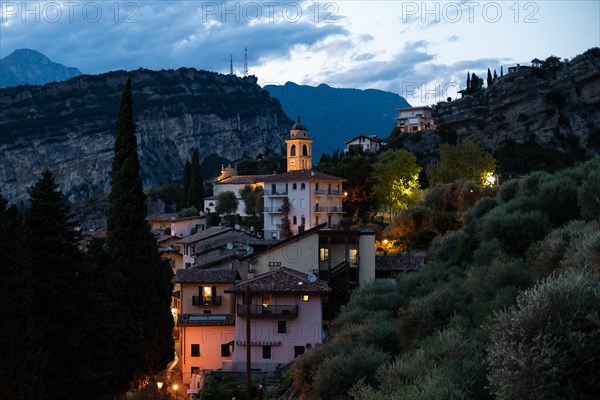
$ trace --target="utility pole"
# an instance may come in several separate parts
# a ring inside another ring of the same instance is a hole
[[[251,308],[251,300],[250,285],[248,282],[246,289],[245,297],[246,299],[246,364],[246,400],[252,400],[251,391],[251,326],[250,318]]]

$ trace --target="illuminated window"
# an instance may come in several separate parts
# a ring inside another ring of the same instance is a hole
[[[309,300],[309,295],[302,295],[302,302],[308,302]]]
[[[272,294],[263,294],[262,297],[262,304],[263,308],[268,308],[271,306],[272,302]]]
[[[329,258],[329,249],[327,248],[320,248],[319,253],[319,257],[320,261],[327,261]]]

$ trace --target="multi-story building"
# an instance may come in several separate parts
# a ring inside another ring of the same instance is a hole
[[[206,217],[202,215],[187,217],[178,217],[177,214],[171,213],[157,213],[147,217],[146,220],[150,226],[151,230],[163,234],[180,237],[185,237],[205,229],[206,225]]]
[[[433,109],[430,107],[424,106],[426,107],[402,108],[397,110],[399,113],[396,126],[400,128],[404,132],[418,131],[435,128],[434,120],[432,115]]]
[[[319,280],[313,275],[309,275],[284,267],[280,268],[240,283],[224,291],[235,295],[236,317],[235,347],[231,359],[223,360],[223,370],[242,371],[246,369],[246,346],[251,346],[251,368],[269,372],[276,371],[277,365],[282,366],[322,342],[323,335],[322,326],[322,296],[329,294],[331,290],[325,281]],[[251,318],[250,340],[247,339],[247,318]],[[248,304],[247,299],[248,294],[251,300]]]
[[[290,139],[286,139],[287,149],[287,172],[269,176],[264,179],[264,238],[282,239],[282,228],[285,218],[289,223],[291,233],[296,234],[326,222],[328,228],[334,228],[338,226],[344,214],[342,203],[344,196],[342,185],[345,179],[312,170],[312,140],[308,138],[308,130],[299,120],[290,130]]]
[[[180,330],[181,350],[181,367],[183,375],[183,383],[189,385],[194,389],[201,388],[205,371],[220,369],[224,360],[231,360],[235,337],[235,298],[224,291],[233,287],[238,276],[236,270],[209,270],[193,268],[177,271],[175,280],[180,286],[180,304],[181,310],[177,320],[177,326]]]

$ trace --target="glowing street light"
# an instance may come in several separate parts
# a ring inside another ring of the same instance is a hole
[[[164,383],[162,381],[158,381],[156,382],[157,386],[157,387],[159,390],[162,389]]]
[[[494,185],[496,181],[496,177],[491,175],[486,177],[486,181],[491,185],[489,186],[493,186]]]
[[[172,388],[173,388],[174,391],[177,391],[179,387],[177,384],[173,384]]]

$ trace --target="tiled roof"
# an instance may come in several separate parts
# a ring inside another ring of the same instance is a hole
[[[308,281],[308,275],[285,267],[282,267],[277,270],[265,273],[254,278],[240,283],[229,289],[225,290],[225,293],[245,293],[248,286],[252,293],[279,293],[281,294],[308,293],[326,294],[332,292],[326,281],[318,279],[314,282]]]
[[[284,173],[274,175],[270,175],[264,178],[264,182],[285,182],[313,180],[342,181],[347,181],[346,179],[323,173],[318,171],[310,170],[297,170]]]
[[[176,271],[175,283],[234,283],[238,272],[235,270],[216,270],[193,268],[186,269],[180,269]]]
[[[223,179],[215,183],[218,184],[254,184],[259,182],[263,182],[265,178],[266,178],[272,175],[237,175],[235,176],[231,176]]]
[[[355,137],[345,142],[345,144],[348,144],[353,141],[362,137],[378,143],[382,143],[382,139],[381,139],[376,136],[369,136],[360,134]]]
[[[183,244],[190,244],[195,243],[201,240],[233,230],[232,228],[221,227],[217,226],[211,227],[192,235],[185,237],[176,243]]]
[[[156,213],[146,217],[147,222],[148,221],[159,222],[170,222],[173,218],[177,218],[175,213]]]
[[[411,272],[420,270],[425,256],[421,253],[408,254],[402,253],[397,253],[393,255],[379,256],[375,256],[376,271],[403,272]]]
[[[326,227],[328,222],[323,223],[318,225],[303,232],[282,240],[276,241],[270,244],[266,243],[269,247],[262,251],[256,252],[240,259],[242,261],[256,257],[280,247],[288,243],[293,242],[299,239],[312,234]]]
[[[184,314],[180,314],[177,322],[177,326],[235,326],[235,316],[228,314],[210,314],[204,315]]]

